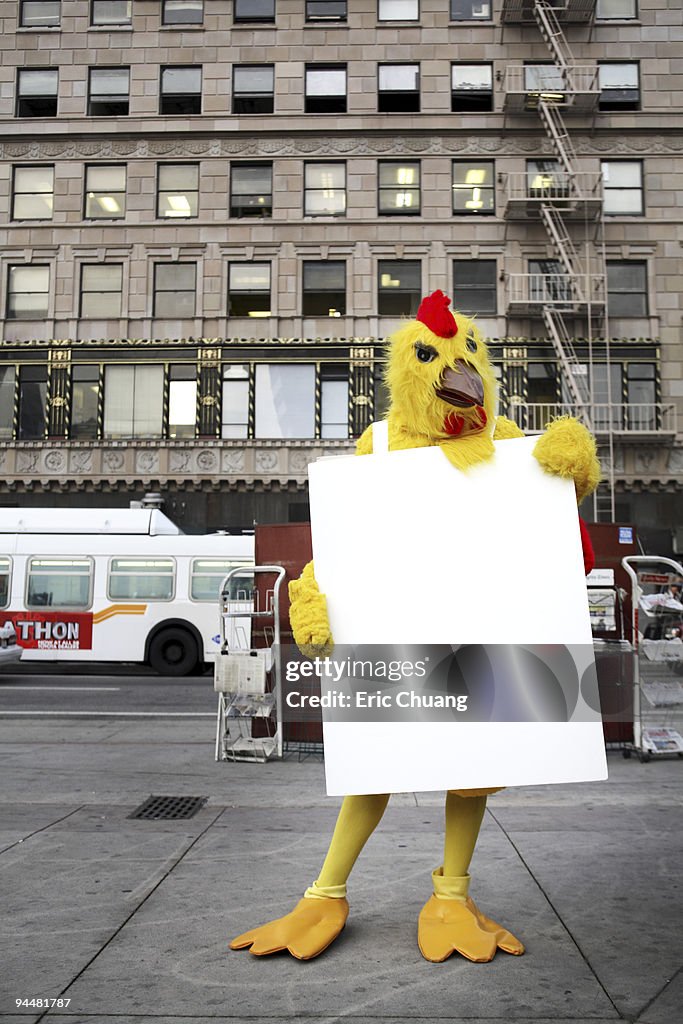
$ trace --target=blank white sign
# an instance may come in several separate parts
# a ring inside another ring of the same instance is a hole
[[[497,442],[495,458],[464,472],[455,469],[438,447],[320,460],[309,467],[312,534],[316,579],[327,598],[332,634],[338,644],[592,644],[574,483],[544,474],[531,454],[536,437]],[[601,718],[596,710],[593,721],[565,723],[389,723],[324,722],[327,788],[330,795],[566,782],[607,778]]]

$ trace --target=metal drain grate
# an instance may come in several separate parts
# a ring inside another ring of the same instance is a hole
[[[128,817],[132,819],[172,820],[192,818],[206,802],[208,798],[204,797],[178,796],[156,796],[152,795],[136,808]]]

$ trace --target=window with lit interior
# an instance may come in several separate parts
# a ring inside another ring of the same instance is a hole
[[[306,163],[304,177],[304,215],[309,216],[344,216],[346,212],[346,165],[342,163]]]
[[[379,208],[380,215],[420,215],[420,161],[379,161],[378,168]]]
[[[197,217],[198,213],[199,185],[199,164],[158,164],[158,182],[157,217],[179,219]]]
[[[84,215],[85,219],[117,219],[125,217],[126,209],[126,185],[127,171],[125,165],[91,165],[86,167],[85,176],[85,208]]]
[[[417,313],[421,294],[421,262],[417,260],[381,260],[378,264],[378,315],[383,316],[413,316]]]
[[[228,315],[234,317],[268,318],[271,314],[271,268],[269,262],[243,262],[229,264],[228,307]]]
[[[452,185],[453,197],[453,213],[457,215],[493,215],[495,211],[495,173],[493,161],[454,161]]]

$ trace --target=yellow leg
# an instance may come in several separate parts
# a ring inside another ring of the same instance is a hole
[[[334,896],[345,896],[345,884],[358,857],[368,839],[377,826],[383,815],[389,800],[389,794],[352,796],[345,797],[341,807],[329,849],[319,876],[312,889],[319,891],[320,895],[333,895],[319,890],[335,889]]]
[[[285,949],[298,959],[310,959],[322,953],[341,932],[345,924],[349,908],[345,896],[347,879],[360,852],[381,819],[389,799],[388,795],[347,796],[342,804],[328,852],[318,879],[306,892],[293,911],[283,917],[243,933],[230,943],[230,949],[249,948],[252,955],[263,956]]]
[[[470,877],[468,870],[479,833],[486,805],[486,794],[479,791],[449,791],[446,800],[446,823],[444,864],[433,872],[434,893],[421,912],[418,924],[418,945],[425,959],[439,963],[457,952],[474,962],[486,962],[492,960],[497,948],[518,955],[524,952],[523,944],[504,928],[485,916],[468,895]]]

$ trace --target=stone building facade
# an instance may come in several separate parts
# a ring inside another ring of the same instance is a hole
[[[441,287],[478,320],[489,340],[500,383],[500,409],[530,431],[564,411],[581,413],[600,439],[607,485],[587,515],[637,522],[650,546],[662,552],[676,548],[683,480],[681,292],[683,13],[679,0],[172,0],[25,2],[2,4],[0,92],[0,504],[124,504],[150,489],[161,491],[166,509],[186,529],[200,531],[306,518],[307,463],[318,455],[352,450],[353,440],[383,409],[383,341],[415,308],[420,295]],[[563,51],[543,37],[547,19],[560,28]]]

